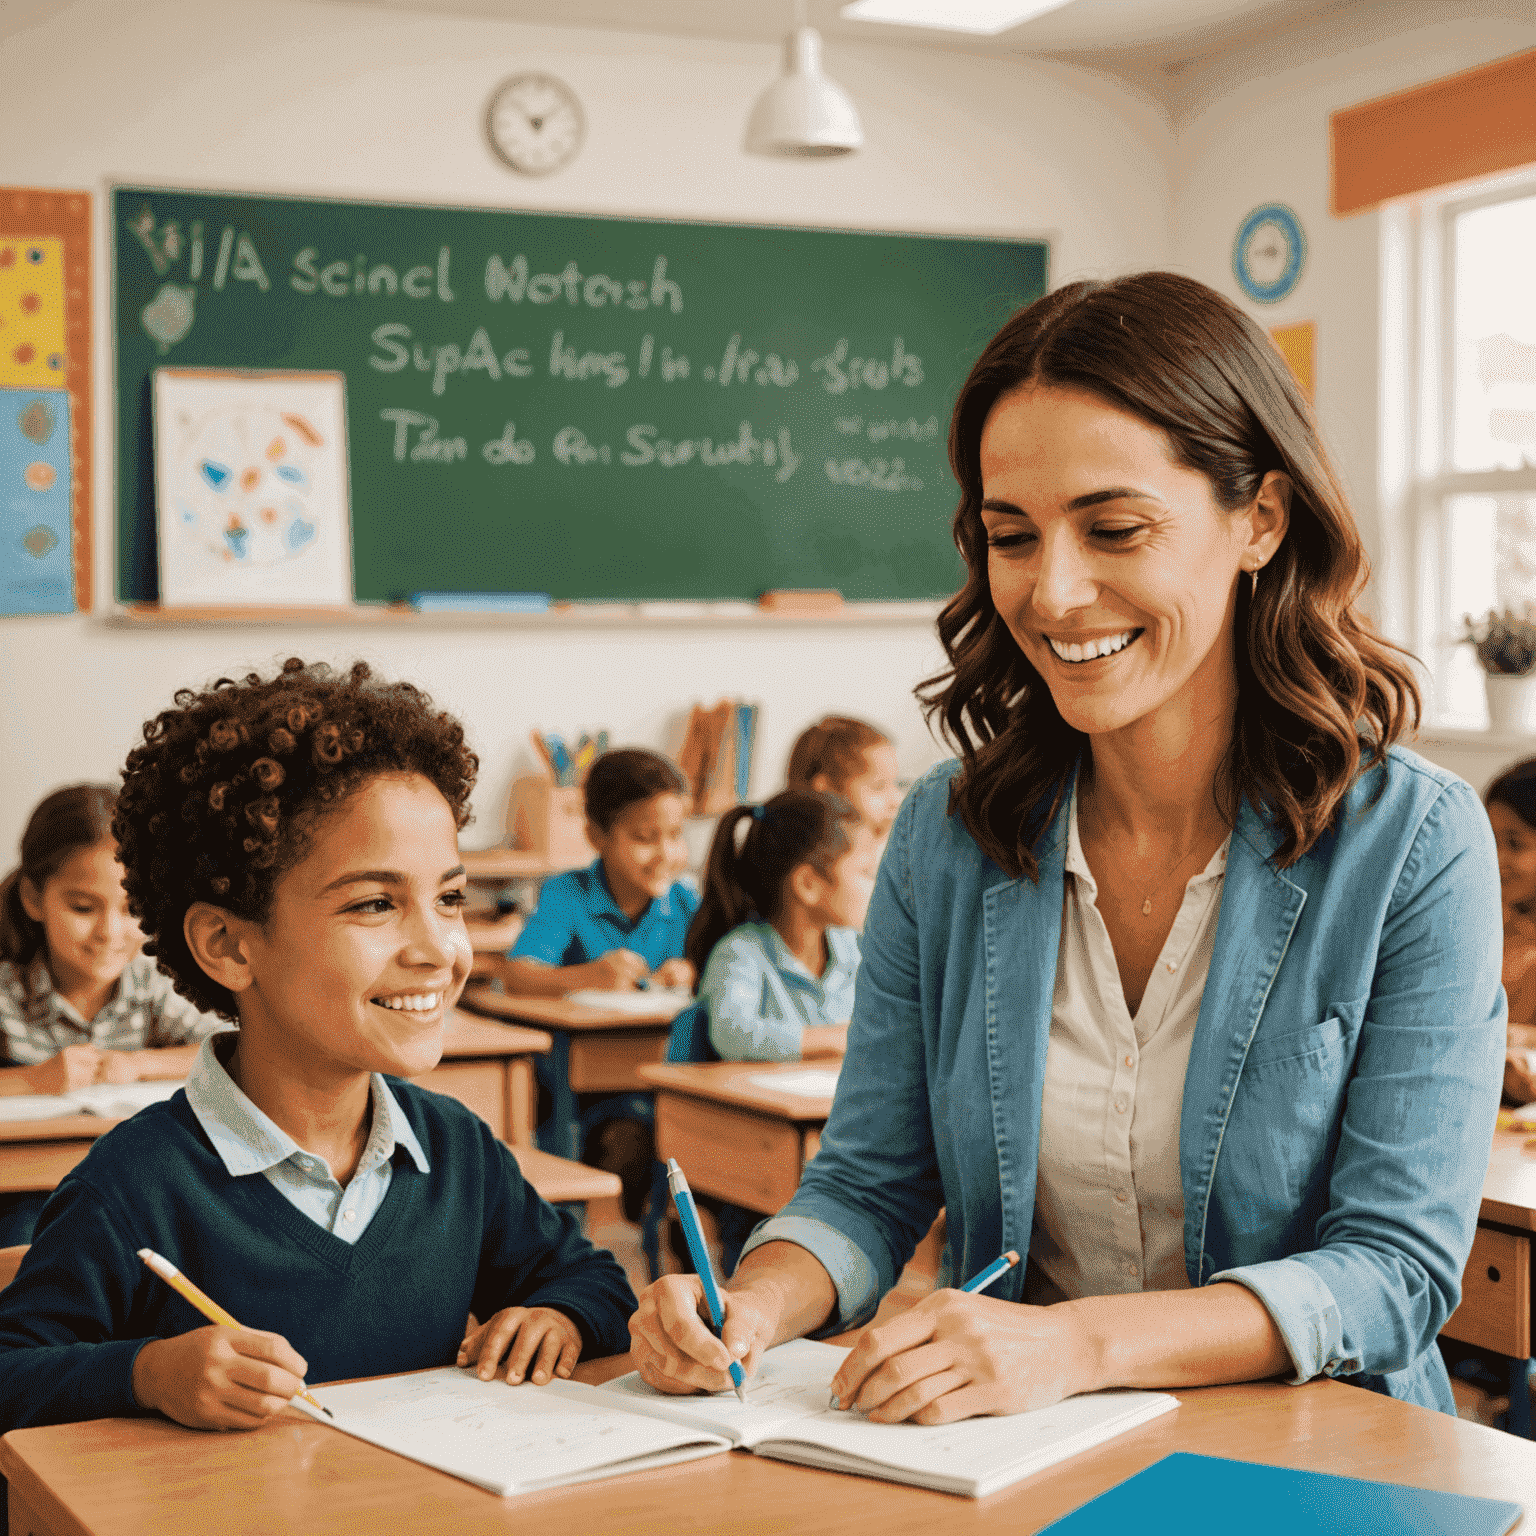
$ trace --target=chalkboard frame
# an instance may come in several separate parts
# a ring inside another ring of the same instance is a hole
[[[245,199],[264,204],[317,204],[328,210],[357,209],[374,215],[394,212],[457,215],[509,215],[612,226],[679,226],[685,229],[797,236],[845,236],[956,243],[1013,250],[1035,263],[1037,293],[1025,296],[1020,303],[1049,290],[1052,236],[994,229],[967,231],[876,228],[830,223],[797,223],[700,218],[692,215],[591,213],[583,210],[519,207],[463,201],[447,203],[392,194],[378,197],[187,184],[157,185],[137,181],[109,183],[106,207],[113,226],[110,247],[114,376],[119,385],[114,431],[116,489],[114,570],[120,609],[146,619],[156,606],[155,583],[143,580],[146,542],[152,579],[157,566],[153,520],[154,491],[152,453],[136,452],[131,480],[124,463],[125,428],[136,416],[141,434],[148,422],[150,374],[138,381],[137,402],[123,389],[122,338],[124,323],[120,269],[127,198],[146,196],[199,197],[232,202]],[[741,603],[708,595],[674,601],[596,594],[576,596],[574,608],[591,608],[599,623],[659,621],[690,623],[739,620]],[[919,596],[875,597],[868,604],[883,621],[901,622],[898,610],[907,606],[913,618],[931,614],[936,599],[946,594],[936,591]],[[399,613],[390,601],[371,594],[354,602],[354,609]],[[222,363],[230,367],[271,367],[270,360],[241,356]],[[566,600],[550,613],[553,621],[571,623],[573,604]],[[218,614],[186,615],[187,622],[218,622]],[[842,610],[850,618],[867,604],[854,599]],[[778,623],[806,622],[787,618]]]

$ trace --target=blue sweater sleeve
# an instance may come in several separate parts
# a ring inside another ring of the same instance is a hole
[[[485,1158],[497,1175],[487,1178],[484,1237],[472,1309],[481,1321],[507,1306],[554,1307],[572,1318],[582,1335],[584,1358],[617,1354],[629,1350],[628,1320],[638,1305],[623,1268],[609,1251],[599,1249],[582,1236],[577,1216],[547,1204],[523,1175],[511,1151],[482,1126]]]
[[[154,1335],[131,1338],[135,1293],[151,1278],[97,1194],[83,1181],[67,1178],[48,1202],[16,1279],[0,1293],[0,1430],[145,1413],[132,1391],[132,1371],[138,1352]],[[90,1254],[91,1263],[80,1263],[81,1254]]]

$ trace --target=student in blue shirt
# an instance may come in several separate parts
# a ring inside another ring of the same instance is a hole
[[[699,1003],[674,1023],[668,1060],[792,1061],[815,1055],[841,1055],[852,1010],[859,959],[858,935],[873,888],[875,838],[852,804],[838,795],[792,788],[757,806],[740,805],[720,818],[710,851],[701,906],[688,934],[687,957],[700,970]],[[727,1276],[760,1213],[700,1196],[716,1216]],[[671,1233],[672,1251],[681,1258],[684,1245]]]
[[[628,747],[603,754],[592,764],[584,788],[587,836],[599,854],[591,865],[544,882],[537,907],[500,970],[504,987],[511,995],[553,997],[581,989],[630,990],[643,981],[668,988],[692,988],[697,971],[684,956],[685,939],[699,900],[679,878],[687,870],[688,852],[683,833],[688,782],[672,761],[653,751]],[[653,1153],[651,1096],[644,1093],[582,1095],[582,1156],[588,1163],[618,1173],[624,1185],[623,1203],[627,1219],[637,1221],[648,1190]]]
[[[569,1375],[579,1356],[621,1351],[633,1298],[621,1268],[525,1182],[509,1149],[466,1107],[407,1082],[438,1063],[446,1020],[470,970],[457,839],[478,765],[459,724],[410,686],[376,681],[361,662],[344,675],[291,658],[278,675],[180,692],[129,756],[113,827],[130,905],[159,964],[192,1005],[240,1024],[205,1041],[186,1089],[105,1134],[48,1201],[15,1281],[0,1294],[0,1429],[158,1411],[192,1428],[253,1428],[280,1412],[302,1383],[454,1365],[537,1383]],[[166,1257],[242,1322],[240,1329],[211,1326],[137,1258],[145,1247]]]

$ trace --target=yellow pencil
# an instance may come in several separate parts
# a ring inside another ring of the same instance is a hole
[[[233,1329],[243,1327],[232,1316],[204,1293],[169,1261],[151,1249],[138,1249],[138,1255],[146,1265],[203,1315],[215,1324]],[[335,1419],[330,1409],[314,1398],[307,1389],[302,1387],[297,1395],[330,1418]]]

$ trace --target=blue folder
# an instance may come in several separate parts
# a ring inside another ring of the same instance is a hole
[[[1044,1529],[1042,1536],[1184,1536],[1200,1531],[1240,1531],[1243,1536],[1443,1536],[1504,1536],[1523,1512],[1516,1503],[1192,1454],[1174,1452]]]

